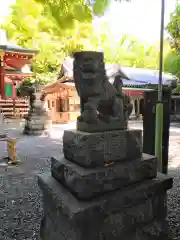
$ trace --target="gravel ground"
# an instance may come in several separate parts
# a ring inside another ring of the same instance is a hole
[[[180,240],[180,129],[178,126],[177,130],[175,127],[174,132],[171,132],[170,139],[169,160],[170,158],[169,171],[169,175],[173,177],[173,187],[168,193],[168,218],[173,237],[173,240],[177,240],[176,239]]]
[[[177,170],[173,170],[169,171],[169,175],[173,176],[174,178],[174,182],[173,187],[168,193],[168,217],[169,223],[173,238],[173,240],[179,240],[180,238],[180,173],[179,175],[180,171],[178,168]]]
[[[42,210],[42,203],[41,194],[37,185],[37,174],[46,171],[50,170],[50,164],[49,157],[55,154],[62,152],[62,143],[61,138],[64,129],[74,127],[74,123],[72,126],[62,125],[57,125],[52,128],[51,132],[51,136],[37,137],[28,137],[21,135],[22,128],[20,126],[9,124],[7,128],[8,135],[20,138],[17,147],[18,156],[22,160],[18,167],[7,167],[0,163],[0,240],[39,240],[39,236],[40,221],[43,213]],[[180,240],[180,163],[180,126],[172,125],[170,136],[170,150],[169,155],[170,159],[169,170],[169,174],[174,177],[174,184],[173,189],[170,190],[168,194],[168,218],[173,236],[173,240],[178,239]],[[5,142],[0,142],[0,151],[2,157],[7,155]],[[142,128],[141,122],[134,122],[130,125],[134,128]]]
[[[172,240],[180,240],[180,123],[176,124],[172,123],[171,126],[170,130],[169,149],[169,170],[168,175],[172,176],[173,178],[173,187],[172,189],[168,191],[168,219],[170,227],[170,229],[172,233]],[[134,128],[136,128],[143,129],[141,120],[140,122],[134,122],[130,125]]]
[[[22,127],[14,125],[16,126],[6,126],[9,136],[20,138],[17,145],[17,151],[19,158],[21,161],[17,167],[13,166],[6,167],[3,161],[0,162],[0,240],[35,240],[39,239],[39,235],[40,221],[43,215],[41,194],[37,184],[37,174],[50,170],[50,157],[55,154],[62,152],[62,145],[61,141],[62,131],[66,126],[62,130],[60,125],[57,134],[56,127],[52,134],[52,138],[45,136],[41,137],[31,136],[22,136]],[[0,142],[0,150],[1,156],[7,156],[6,146],[6,142]]]
[[[0,182],[0,216],[1,225],[0,226],[0,239],[4,240],[5,239],[10,240],[14,239],[19,240],[25,240],[23,239],[33,240],[38,239],[39,230],[40,226],[40,220],[42,217],[42,204],[40,192],[37,185],[37,180],[35,176],[28,176],[24,174],[18,175],[9,175],[5,177],[1,177]]]

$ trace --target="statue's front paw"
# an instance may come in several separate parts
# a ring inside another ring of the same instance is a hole
[[[81,122],[82,120],[83,122],[83,117],[82,116],[78,116],[77,119],[77,121]]]
[[[98,114],[96,110],[90,110],[92,111],[88,110],[84,110],[82,117],[83,117],[84,122],[89,123],[97,123],[99,121]]]
[[[131,102],[128,107],[128,116],[130,116],[133,110],[133,104]]]

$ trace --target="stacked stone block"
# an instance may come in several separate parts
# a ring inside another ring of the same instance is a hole
[[[41,240],[65,240],[69,239],[74,240],[117,240],[121,239],[126,240],[169,240],[168,225],[166,221],[167,209],[167,190],[172,187],[172,179],[164,174],[157,173],[157,161],[156,157],[142,153],[142,134],[140,130],[129,130],[125,129],[123,130],[89,133],[77,130],[68,130],[64,132],[63,143],[64,155],[51,158],[51,173],[45,173],[39,176],[39,185],[43,193],[44,207],[44,216],[41,227]]]

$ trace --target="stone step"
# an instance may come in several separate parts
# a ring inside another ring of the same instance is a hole
[[[59,204],[59,206],[65,214],[70,218],[74,217],[75,219],[80,214],[85,214],[94,209],[101,212],[103,209],[104,213],[119,211],[131,206],[136,205],[146,200],[146,199],[155,197],[157,195],[165,193],[168,189],[172,188],[173,181],[172,178],[160,173],[158,173],[156,178],[144,181],[145,182],[135,184],[125,188],[125,189],[115,191],[105,194],[101,197],[96,198],[90,201],[79,201],[70,191],[51,176],[51,173],[44,173],[38,175],[38,182],[41,189],[44,195],[54,199],[54,204]]]
[[[101,195],[106,192],[115,190],[116,189],[121,189],[126,186],[140,182],[144,180],[156,177],[157,173],[157,161],[156,157],[147,154],[143,154],[141,158],[131,161],[125,161],[113,164],[114,165],[94,168],[91,169],[82,167],[64,158],[64,156],[60,157],[51,157],[51,168],[52,176],[54,177],[68,188],[77,198],[82,199],[87,199],[95,197]]]
[[[171,233],[170,235],[168,223],[166,220],[162,221],[157,221],[157,219],[155,219],[147,225],[143,226],[140,227],[142,228],[137,228],[136,231],[131,234],[131,236],[126,236],[122,239],[125,240],[172,240]]]
[[[161,194],[163,195],[158,195],[152,198],[150,198],[139,204],[125,209],[123,211],[113,212],[109,214],[108,214],[104,220],[102,229],[99,231],[103,233],[102,236],[105,238],[103,239],[116,240],[118,236],[119,238],[123,239],[131,232],[130,236],[131,235],[138,235],[138,233],[134,234],[138,228],[142,227],[155,219],[161,222],[165,220],[167,215],[166,198],[166,194]]]
[[[141,228],[155,220],[161,223],[165,220],[167,211],[166,200],[166,191],[172,187],[172,178],[166,176],[158,173],[158,176],[154,179],[149,180],[133,185],[122,190],[117,190],[90,201],[80,201],[73,196],[70,191],[59,183],[48,173],[39,175],[38,182],[44,197],[44,216],[45,216],[41,230],[41,236],[42,240],[60,239],[83,240],[100,240],[104,239],[108,240],[125,239],[126,236],[137,236],[136,230]],[[154,238],[147,238],[148,234],[138,239],[144,240],[150,240]],[[161,236],[155,239],[161,240]],[[126,240],[131,240],[132,238]]]
[[[89,123],[87,123],[82,121],[78,121],[77,119],[77,130],[92,133],[108,131],[112,131],[117,130],[127,129],[128,123],[122,119],[118,119],[115,121],[111,121],[109,118],[108,121],[100,121],[100,119],[98,123],[87,124]]]
[[[126,160],[130,160],[138,158],[142,156],[142,130],[120,130],[103,132],[91,133],[84,132],[76,130],[65,130],[63,138],[63,150],[65,158],[71,161],[73,161],[85,167],[89,167],[104,166],[104,164],[113,162],[117,162]]]

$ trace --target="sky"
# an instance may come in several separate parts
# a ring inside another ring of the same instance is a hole
[[[0,8],[0,22],[2,22],[4,17],[8,16],[10,13],[10,11],[9,6],[15,2],[15,0],[2,0]]]
[[[118,4],[115,2],[111,5],[109,10],[104,17],[99,20],[99,24],[103,23],[103,22],[108,20],[111,29],[114,36],[117,37],[124,34],[129,34],[140,40],[144,40],[148,42],[153,42],[159,40],[160,34],[160,26],[161,4],[161,0],[131,0],[131,3],[125,3]],[[177,0],[165,0],[165,26],[168,23],[170,14],[175,8]]]
[[[100,19],[96,20],[96,26],[99,26],[102,22],[108,21],[112,32],[113,37],[118,37],[124,34],[129,34],[140,40],[144,40],[150,43],[159,40],[160,30],[160,22],[161,4],[161,0],[131,0],[131,3],[124,3],[118,4],[114,1],[111,5],[109,9],[106,13],[105,16]],[[14,0],[3,0],[1,4],[0,11],[0,21],[2,22],[3,18],[9,14],[10,12],[9,6],[16,1]],[[177,0],[165,0],[166,4],[165,19],[165,24],[168,24],[170,12],[174,10]]]

